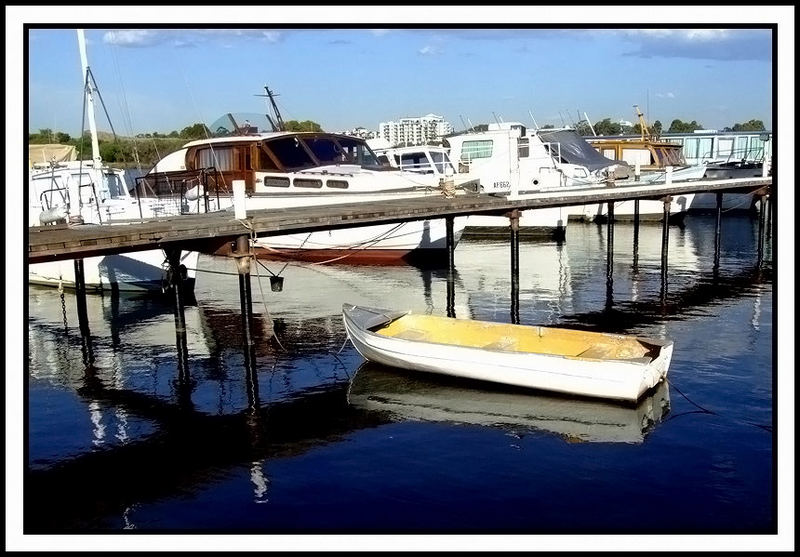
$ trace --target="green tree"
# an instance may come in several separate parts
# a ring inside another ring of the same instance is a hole
[[[582,136],[592,136],[593,134],[592,129],[587,122],[582,121],[576,125],[576,132]]]
[[[684,122],[679,119],[672,120],[672,122],[668,131],[670,133],[689,133],[694,131],[698,129],[703,129],[703,125],[698,123],[694,120],[689,123]]]
[[[62,132],[57,132],[55,135],[56,142],[60,144],[65,144],[69,142],[71,138],[69,134]]]
[[[610,118],[606,118],[601,120],[594,124],[594,128],[597,135],[620,135],[623,131],[623,127],[619,123],[610,121]]]
[[[211,136],[211,132],[204,123],[196,123],[182,129],[180,132],[180,137],[190,139],[199,139]],[[154,132],[153,137],[160,137],[160,135]]]
[[[300,122],[295,120],[284,121],[285,129],[286,131],[297,132],[318,132],[323,131],[321,127],[318,123],[308,120]]]
[[[766,131],[763,122],[764,121],[752,119],[747,122],[741,124],[739,123],[735,123],[731,131]]]

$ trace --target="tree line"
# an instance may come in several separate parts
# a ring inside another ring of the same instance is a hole
[[[606,136],[625,135],[640,135],[642,130],[639,122],[629,126],[613,121],[608,117],[591,124],[585,121],[581,121],[574,126],[577,132],[583,136],[602,135]],[[696,130],[705,129],[703,125],[694,120],[690,122],[685,122],[679,119],[674,119],[665,131],[661,120],[655,120],[648,128],[650,134],[657,137],[664,133],[690,133]],[[743,123],[736,123],[732,126],[723,128],[723,132],[736,131],[766,131],[764,124],[761,120],[752,119]],[[488,130],[488,124],[479,124],[469,129],[469,131],[479,132]],[[541,129],[552,129],[556,127],[551,124],[544,124]],[[456,132],[452,135],[460,134],[466,132]]]

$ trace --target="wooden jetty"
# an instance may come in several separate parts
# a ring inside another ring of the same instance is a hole
[[[699,192],[726,193],[767,192],[772,183],[772,177],[706,181],[653,185],[614,186],[544,192],[513,199],[484,194],[451,197],[427,197],[376,202],[248,211],[246,220],[236,220],[233,210],[197,215],[183,215],[118,225],[42,226],[28,228],[28,263],[32,263],[120,253],[156,248],[189,250],[208,253],[219,252],[221,246],[234,243],[239,236],[264,236],[436,218],[453,217],[474,214],[508,214],[519,210],[643,199],[662,199],[668,202],[671,196]],[[231,253],[237,250],[231,245]]]

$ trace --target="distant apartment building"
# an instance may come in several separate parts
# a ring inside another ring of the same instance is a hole
[[[453,126],[442,117],[434,114],[429,114],[425,116],[412,118],[403,118],[398,121],[382,122],[378,125],[377,136],[385,140],[391,145],[422,145],[434,141],[440,141],[443,136],[453,132]]]

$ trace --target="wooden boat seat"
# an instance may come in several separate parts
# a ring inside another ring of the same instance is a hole
[[[427,340],[428,336],[426,332],[418,329],[410,328],[401,331],[394,335],[394,338],[417,341],[422,340]]]
[[[595,345],[577,354],[575,357],[583,358],[598,359],[607,359],[614,356],[612,347]]]

